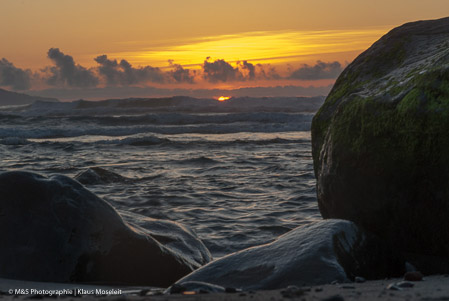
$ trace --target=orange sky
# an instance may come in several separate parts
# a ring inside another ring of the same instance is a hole
[[[124,59],[136,68],[146,66],[157,67],[164,72],[173,69],[169,61],[193,72],[194,86],[200,88],[223,87],[241,87],[262,85],[305,84],[304,80],[286,80],[295,70],[307,64],[312,68],[318,60],[327,63],[338,61],[343,67],[371,44],[392,28],[409,21],[440,18],[449,15],[449,0],[379,0],[375,1],[353,0],[317,0],[313,1],[297,0],[229,0],[225,1],[201,0],[134,0],[130,1],[106,0],[0,0],[0,58],[4,58],[16,67],[36,72],[55,63],[46,56],[49,48],[59,48],[61,52],[72,57],[75,63],[87,69],[99,67],[94,58],[105,54],[109,60]],[[219,81],[206,80],[202,72],[204,61],[208,56],[210,62],[221,59],[237,69],[237,62],[247,61],[253,65],[262,64],[265,71],[274,67],[280,77],[268,83],[257,76],[250,81],[238,75],[231,80]],[[185,82],[166,81],[141,84],[162,87],[188,87]],[[32,89],[39,88],[45,80],[33,82]],[[99,76],[100,87],[104,80]]]

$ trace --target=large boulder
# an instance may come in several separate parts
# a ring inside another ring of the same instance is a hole
[[[317,192],[319,207],[323,217],[348,219],[379,235],[403,252],[407,259],[426,272],[449,272],[448,258],[449,252],[449,18],[409,23],[392,30],[354,60],[340,75],[322,107],[314,117],[312,125],[312,147],[315,173],[317,178]]]
[[[38,281],[142,285],[165,287],[212,259],[210,254],[194,233],[175,223],[154,220],[129,213],[123,213],[124,219],[107,203],[70,178],[60,175],[47,178],[30,172],[7,172],[0,175],[0,277],[14,279]]]
[[[350,221],[340,220],[323,220],[310,225],[299,227],[283,235],[271,243],[247,249],[227,256],[212,262],[193,272],[177,282],[173,287],[178,291],[184,286],[191,290],[195,290],[195,285],[200,285],[199,289],[202,289],[205,283],[226,287],[248,290],[260,289],[265,290],[285,288],[290,285],[300,286],[325,284],[337,281],[341,283],[351,281],[357,276],[374,279],[400,275],[403,271],[404,265],[393,252],[389,249],[375,236],[368,234]]]

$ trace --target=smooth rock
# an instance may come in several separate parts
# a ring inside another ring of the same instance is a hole
[[[394,256],[390,254],[390,250],[384,249],[381,241],[363,231],[352,222],[341,220],[324,220],[292,230],[271,243],[247,249],[227,256],[212,262],[195,271],[177,282],[176,285],[181,285],[185,282],[197,281],[210,283],[224,287],[235,287],[245,290],[261,290],[278,289],[294,285],[298,286],[326,284],[336,280],[341,283],[348,282],[358,274],[368,279],[375,279],[390,274],[397,274],[403,272],[403,262],[393,261]]]
[[[79,183],[67,177],[59,175],[48,178],[34,173],[24,172],[7,172],[0,175],[0,277],[14,279],[53,282],[67,282],[105,284],[143,285],[159,287],[166,287],[210,259],[210,254],[201,242],[193,233],[174,223],[155,221],[142,217],[134,219],[132,214],[124,214],[124,220],[113,207],[86,189]],[[165,234],[162,229],[167,229]]]
[[[317,185],[317,194],[320,211],[324,218],[340,218],[353,221],[368,231],[377,234],[395,249],[402,251],[405,259],[425,274],[449,272],[449,105],[449,18],[409,23],[392,30],[355,59],[340,75],[324,104],[314,117],[312,124],[312,148]]]
[[[397,282],[396,285],[401,288],[409,288],[414,287],[414,283],[407,281],[399,281],[401,282]]]

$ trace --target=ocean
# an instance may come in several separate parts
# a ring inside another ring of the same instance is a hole
[[[36,172],[44,175],[63,174],[74,178],[88,169],[98,167],[119,175],[121,180],[104,183],[85,183],[86,187],[118,209],[132,212],[154,218],[171,220],[182,224],[195,231],[216,258],[253,246],[269,242],[300,225],[308,224],[321,218],[317,205],[311,148],[310,124],[314,113],[324,101],[324,97],[306,98],[235,98],[222,102],[211,99],[198,99],[183,97],[173,97],[164,99],[131,99],[96,101],[79,101],[54,103],[38,102],[31,105],[0,107],[0,152],[2,156],[0,171],[23,170]]]

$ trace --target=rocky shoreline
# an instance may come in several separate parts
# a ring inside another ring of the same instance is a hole
[[[79,183],[93,181],[108,183],[127,180],[99,168],[77,176],[79,181],[60,175],[48,177],[24,171],[11,171],[0,174],[0,275],[1,298],[52,298],[56,296],[92,298],[104,296],[113,300],[152,298],[156,300],[278,300],[296,298],[303,300],[449,300],[449,278],[444,276],[428,276],[423,280],[420,271],[427,275],[449,273],[449,154],[449,18],[437,20],[409,23],[392,30],[346,68],[312,123],[312,143],[319,207],[324,220],[291,230],[270,243],[239,251],[214,261],[210,253],[194,232],[175,222],[158,220],[117,210]],[[63,290],[62,294],[46,293],[46,290]],[[164,292],[149,286],[167,288]],[[6,279],[37,281],[33,283]]]
[[[42,291],[46,289],[76,289],[74,285],[42,283],[31,285],[26,282],[0,279],[0,300],[17,300],[40,299],[44,300],[57,298],[67,300],[98,300],[98,297],[102,300],[164,300],[168,301],[175,300],[203,301],[214,300],[236,300],[240,301],[255,300],[267,301],[278,300],[302,300],[306,301],[313,300],[339,301],[346,300],[417,300],[421,301],[438,300],[449,300],[449,275],[435,275],[425,277],[422,281],[407,281],[402,278],[395,278],[362,282],[325,284],[327,285],[298,287],[292,286],[282,289],[272,290],[238,291],[215,293],[201,293],[187,292],[180,294],[163,295],[160,290],[142,287],[131,288],[123,287],[106,287],[80,286],[86,293],[75,296],[64,294],[60,295],[24,294],[11,294],[7,291],[12,288],[27,288],[36,287]],[[96,290],[107,292],[111,294],[95,294]]]

